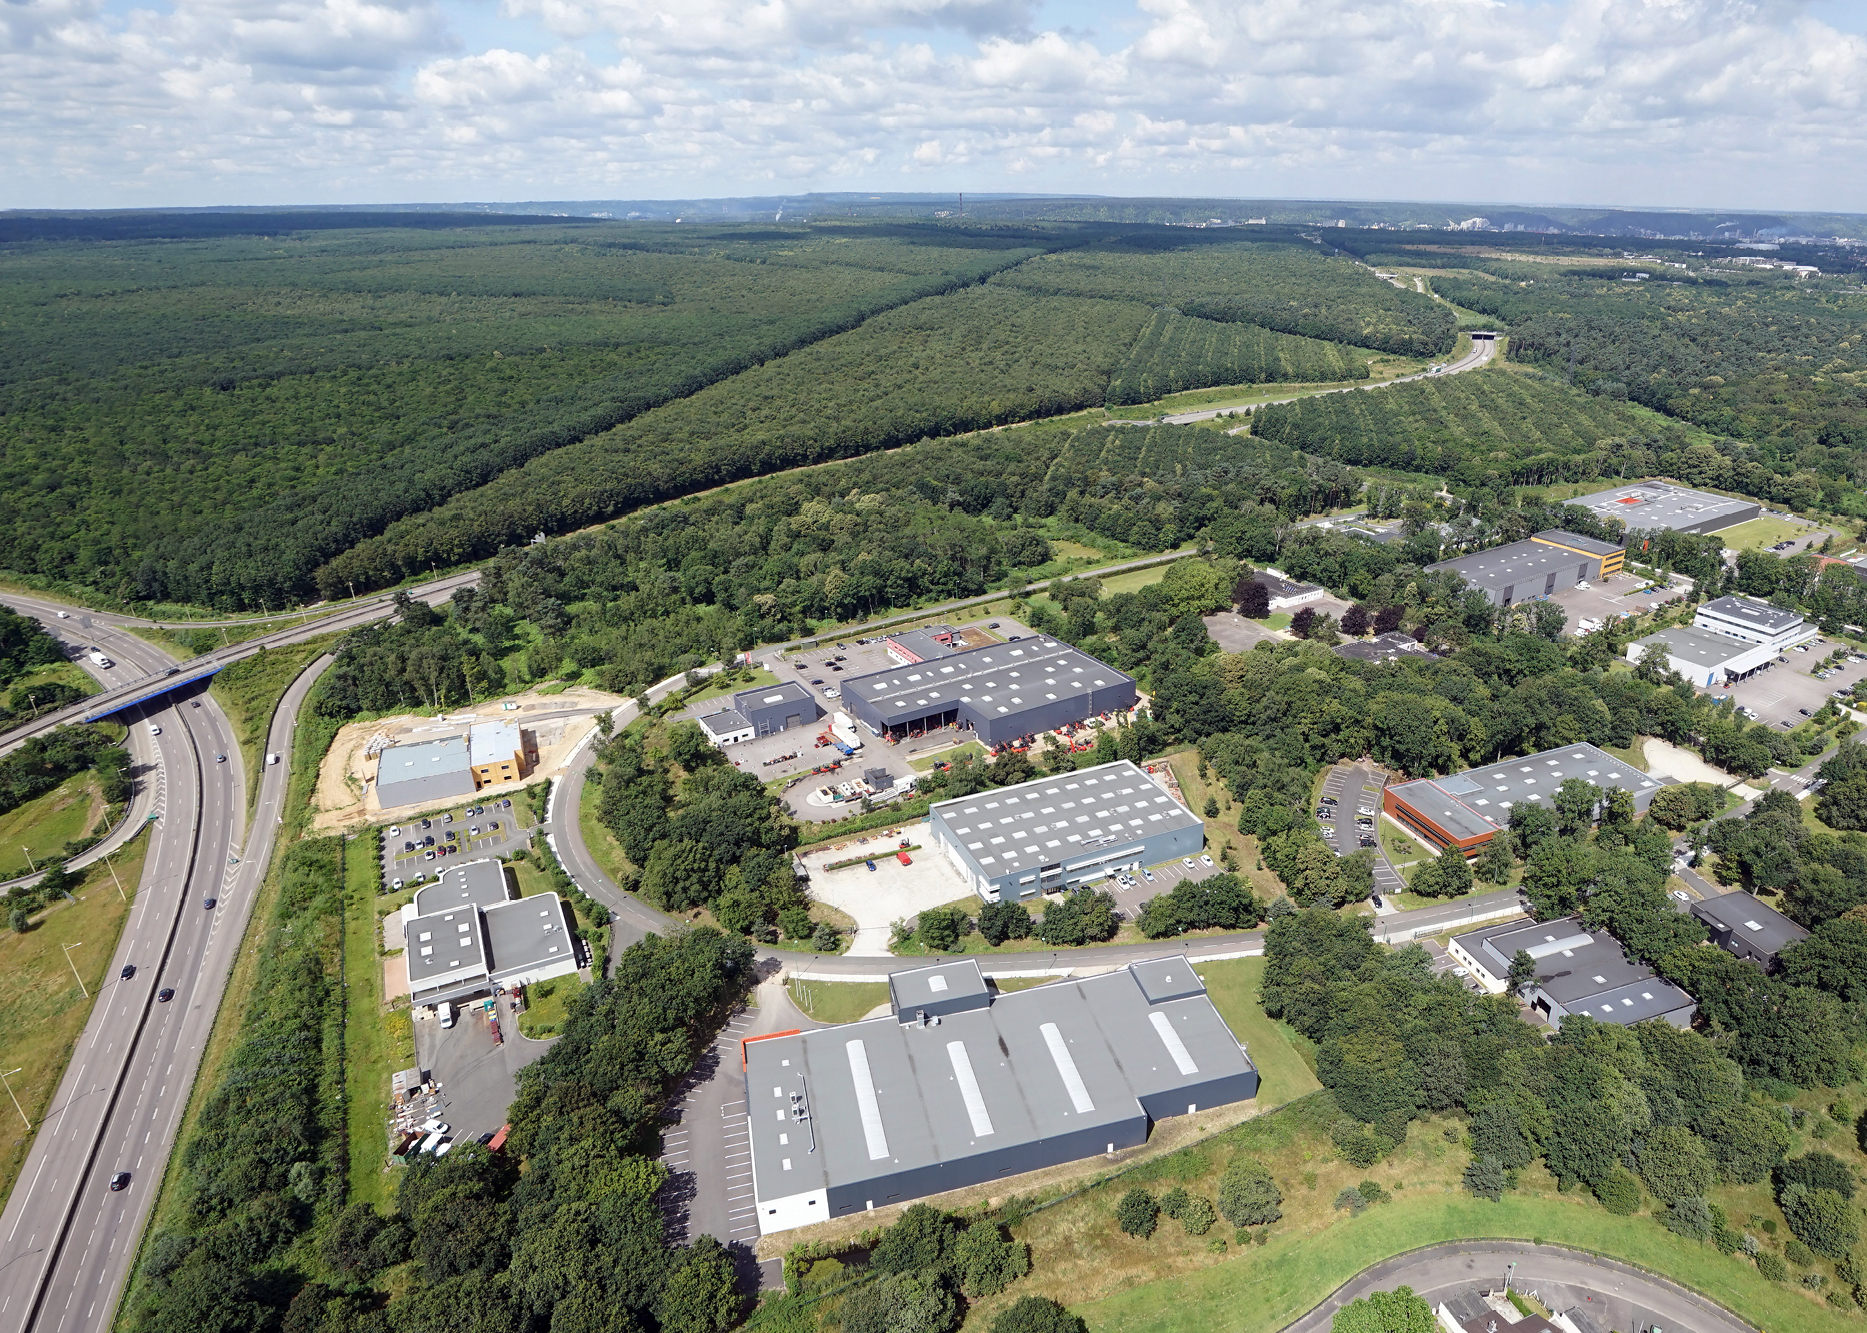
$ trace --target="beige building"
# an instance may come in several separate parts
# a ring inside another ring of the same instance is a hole
[[[517,725],[507,722],[474,724],[469,731],[469,765],[476,790],[501,783],[521,780],[537,762],[535,754],[527,744],[529,738]]]

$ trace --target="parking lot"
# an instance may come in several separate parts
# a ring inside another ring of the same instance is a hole
[[[1832,640],[1812,641],[1805,652],[1794,648],[1782,655],[1787,661],[1777,661],[1748,679],[1710,692],[1718,697],[1730,697],[1756,714],[1757,720],[1780,730],[1790,729],[1821,708],[1837,690],[1848,690],[1867,677],[1867,663],[1850,658],[1826,681],[1809,673],[1839,646]]]
[[[1547,599],[1562,607],[1567,615],[1567,632],[1574,634],[1583,618],[1603,622],[1610,616],[1640,614],[1661,603],[1677,599],[1684,589],[1662,586],[1656,591],[1641,591],[1654,586],[1646,579],[1624,571],[1594,583],[1587,590],[1569,586],[1550,594]]]
[[[1318,821],[1324,838],[1339,856],[1366,849],[1373,854],[1374,891],[1378,896],[1405,890],[1405,880],[1392,866],[1379,842],[1375,827],[1380,817],[1382,791],[1386,776],[1367,765],[1338,763],[1328,773],[1319,792]],[[1321,817],[1322,811],[1331,812],[1328,818]]]
[[[1233,611],[1224,611],[1202,618],[1210,638],[1226,653],[1252,650],[1259,641],[1280,642],[1285,637]]]
[[[508,797],[464,805],[456,809],[383,829],[383,871],[385,883],[399,888],[404,881],[413,882],[416,874],[432,878],[456,858],[470,855],[508,855],[514,847],[529,846],[530,830],[519,826],[530,814]]]
[[[1221,872],[1213,858],[1197,852],[1191,859],[1194,863],[1190,868],[1177,859],[1142,869],[1139,873],[1128,872],[1130,883],[1125,886],[1112,879],[1095,883],[1091,887],[1106,890],[1114,896],[1119,914],[1124,920],[1136,920],[1143,904],[1155,896],[1171,892],[1180,882],[1197,882]]]
[[[461,1007],[452,1027],[443,1029],[432,1007],[418,1006],[412,1014],[418,1066],[440,1084],[439,1103],[434,1113],[451,1126],[451,1138],[459,1144],[500,1129],[516,1095],[518,1071],[548,1050],[550,1042],[523,1037],[512,1014],[509,997],[500,996],[495,1011],[485,1011],[480,1000]],[[496,1015],[502,1041],[494,1042],[490,1019]]]

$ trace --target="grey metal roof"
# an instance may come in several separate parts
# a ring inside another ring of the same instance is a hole
[[[1693,914],[1715,928],[1720,928],[1744,940],[1763,953],[1775,956],[1790,945],[1808,937],[1809,931],[1747,892],[1735,891],[1690,905]]]
[[[697,719],[700,726],[715,738],[751,729],[751,722],[740,713],[730,708],[725,708]]]
[[[1601,556],[1607,556],[1622,550],[1621,546],[1615,543],[1589,537],[1564,530],[1544,530],[1533,535],[1535,541],[1557,544]]]
[[[476,791],[468,760],[468,745],[466,736],[454,736],[407,745],[394,745],[383,751],[378,758],[377,789],[379,805],[385,809],[409,805],[438,803]]]
[[[411,988],[414,992],[486,974],[488,964],[478,908],[470,904],[415,918],[405,926],[406,947],[405,956]]]
[[[1660,482],[1644,481],[1572,499],[1568,503],[1587,508],[1602,518],[1618,519],[1630,530],[1674,529],[1700,526],[1711,520],[1714,528],[1740,522],[1757,511],[1757,504]],[[1715,521],[1721,518],[1729,520],[1721,525]]]
[[[988,1006],[948,1014],[937,1024],[902,1023],[892,1016],[761,1040],[745,1045],[748,1114],[757,1198],[773,1199],[897,1176],[918,1168],[1106,1126],[1131,1125],[1142,1115],[1141,1097],[1203,1087],[1253,1068],[1205,993],[1151,1005],[1128,968],[997,997]],[[807,1097],[808,1121],[791,1116],[792,1094]]]
[[[546,892],[486,908],[483,915],[490,956],[490,970],[496,977],[504,977],[527,968],[567,959],[575,961],[576,953],[563,902],[556,894]]]
[[[1500,828],[1508,823],[1510,808],[1519,801],[1530,800],[1546,805],[1565,779],[1581,778],[1605,790],[1616,786],[1632,793],[1637,810],[1644,810],[1661,788],[1674,782],[1671,778],[1646,774],[1594,746],[1579,743],[1434,779],[1420,779],[1388,787],[1398,798],[1438,821],[1435,810],[1473,830],[1460,836],[1472,836],[1484,830],[1479,821]],[[1455,832],[1453,824],[1441,822],[1442,827]]]
[[[1457,938],[1456,942],[1501,980],[1508,974],[1510,961],[1520,948],[1536,959],[1537,986],[1571,1014],[1586,1014],[1601,1021],[1627,1025],[1673,1012],[1694,1002],[1688,994],[1656,975],[1648,966],[1628,957],[1619,941],[1607,932],[1586,927],[1577,916],[1540,923],[1509,921],[1485,927]]]
[[[949,642],[944,642],[936,635],[952,635],[951,627],[937,626],[924,629],[915,629],[888,636],[888,641],[922,661],[949,656],[959,651]]]
[[[1439,782],[1429,779],[1420,779],[1391,787],[1396,798],[1443,830],[1462,840],[1496,832],[1508,823],[1508,812],[1500,809],[1488,814],[1472,808],[1451,793]]]
[[[1334,646],[1333,651],[1340,656],[1374,662],[1394,661],[1402,657],[1417,658],[1423,660],[1437,660],[1437,655],[1425,649],[1417,639],[1400,631],[1392,631],[1366,640],[1347,640]]]
[[[976,959],[964,959],[923,968],[891,973],[889,979],[891,1005],[897,1018],[903,1020],[911,1019],[919,1008],[937,1005],[939,1013],[981,1007],[990,1002],[990,992]]]
[[[1201,826],[1201,821],[1130,761],[1118,761],[933,804],[929,814],[937,813],[958,842],[990,878],[1070,860],[1093,850],[1182,828]]]
[[[488,907],[509,899],[502,863],[496,860],[485,859],[450,867],[442,872],[434,883],[418,888],[413,899],[417,917],[427,916],[452,908],[465,906]]]
[[[1520,595],[1540,594],[1543,590],[1537,580],[1546,581],[1549,574],[1556,573],[1559,588],[1565,578],[1572,578],[1577,566],[1577,555],[1542,542],[1526,540],[1441,561],[1426,567],[1427,572],[1455,572],[1472,584],[1494,589],[1521,584]]]
[[[518,726],[510,722],[498,721],[473,725],[469,731],[470,762],[475,766],[511,761],[522,749],[522,740]]]
[[[928,663],[891,667],[847,680],[843,692],[868,701],[886,719],[907,719],[968,704],[980,716],[999,715],[1126,682],[1133,679],[1069,645],[1041,637],[964,651]]]
[[[1291,580],[1266,570],[1253,574],[1253,581],[1265,587],[1272,597],[1281,599],[1324,591],[1320,586]]]
[[[815,697],[806,687],[795,681],[784,681],[774,685],[736,692],[733,696],[733,711],[748,716],[755,711],[790,704],[808,702],[815,706]]]
[[[1803,617],[1797,613],[1780,609],[1752,598],[1734,595],[1721,597],[1705,603],[1699,609],[1697,615],[1719,617],[1731,620],[1772,636],[1795,627],[1803,622]]]
[[[1661,644],[1669,655],[1694,664],[1702,669],[1713,670],[1756,649],[1758,645],[1710,630],[1690,626],[1666,628],[1636,641],[1640,646]]]

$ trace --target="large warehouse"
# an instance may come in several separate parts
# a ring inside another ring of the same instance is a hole
[[[1455,572],[1470,585],[1484,592],[1493,605],[1505,606],[1528,599],[1545,596],[1581,582],[1597,581],[1622,571],[1625,551],[1617,545],[1557,529],[1535,534],[1529,539],[1449,559],[1428,566],[1426,572]]]
[[[854,677],[842,686],[844,707],[876,735],[896,739],[948,726],[974,730],[984,745],[997,746],[1100,714],[1133,708],[1139,698],[1133,679],[1074,647],[1044,637],[992,645]]]
[[[1670,483],[1647,480],[1579,497],[1565,502],[1588,509],[1600,518],[1618,520],[1630,531],[1663,529],[1698,534],[1711,533],[1758,517],[1762,509],[1758,503],[1688,489]]]
[[[1013,901],[1103,878],[1114,869],[1129,864],[1153,865],[1199,853],[1204,841],[1204,823],[1132,762],[1122,760],[933,804],[928,815],[930,841],[940,848],[985,902]]]
[[[1605,790],[1616,786],[1632,792],[1637,810],[1644,811],[1670,778],[1650,776],[1590,744],[1580,743],[1437,778],[1424,778],[1388,786],[1383,793],[1383,811],[1438,851],[1455,845],[1471,857],[1508,824],[1511,807],[1522,800],[1546,805],[1565,779],[1583,779]]]
[[[993,997],[971,958],[892,975],[890,1015],[841,1026],[748,1039],[742,1045],[754,1190],[761,1232],[766,1234],[1139,1145],[1156,1120],[1249,1099],[1258,1091],[1258,1072],[1213,1005],[1190,961],[1178,956],[1133,964],[1114,972]]]

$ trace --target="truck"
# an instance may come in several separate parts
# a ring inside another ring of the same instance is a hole
[[[92,663],[101,668],[108,669],[114,667],[115,663],[99,649],[93,648],[87,651],[86,656]]]

